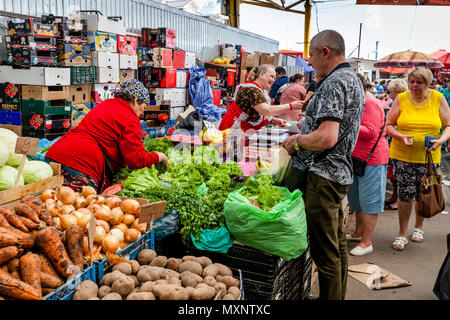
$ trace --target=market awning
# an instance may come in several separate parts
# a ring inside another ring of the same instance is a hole
[[[402,68],[388,67],[386,68],[380,69],[380,72],[383,72],[391,74],[400,74],[409,72],[413,68]]]
[[[303,59],[297,56],[295,64],[304,68],[304,73],[310,73],[314,72],[314,69],[310,66],[308,66],[308,63]]]
[[[377,61],[374,65],[374,67],[379,68],[387,67],[404,68],[409,68],[417,66],[424,66],[428,68],[441,68],[445,66],[439,60],[424,53],[413,51],[402,51],[400,52],[393,53]]]

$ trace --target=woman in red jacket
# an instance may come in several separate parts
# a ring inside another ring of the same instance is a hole
[[[162,162],[168,167],[168,157],[162,153],[149,153],[145,151],[141,137],[141,127],[139,118],[143,113],[145,105],[149,104],[150,98],[149,93],[142,83],[136,80],[129,80],[122,83],[120,92],[116,93],[114,98],[106,100],[94,107],[77,126],[72,128],[55,143],[50,148],[47,152],[46,157],[62,164],[62,170],[64,177],[64,184],[70,186],[76,191],[80,191],[82,186],[87,185],[94,187],[98,192],[102,192],[110,183],[110,173],[127,166],[131,169],[138,169]]]

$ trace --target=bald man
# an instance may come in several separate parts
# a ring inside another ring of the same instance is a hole
[[[317,76],[320,80],[317,84],[315,93],[307,105],[305,119],[299,134],[287,138],[283,145],[293,157],[283,184],[291,190],[299,188],[303,191],[308,226],[311,255],[318,268],[320,293],[319,299],[330,300],[344,300],[346,288],[348,263],[346,236],[343,223],[342,201],[353,181],[351,154],[356,144],[364,106],[364,91],[361,83],[345,57],[345,44],[341,35],[334,30],[325,30],[314,36],[310,43],[310,58],[309,65],[313,66]],[[307,178],[301,182],[302,172],[306,167],[308,171]]]

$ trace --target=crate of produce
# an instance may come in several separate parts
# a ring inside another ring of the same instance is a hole
[[[25,68],[30,68],[31,66],[52,67],[56,67],[58,63],[56,52],[52,51],[41,51],[29,49],[7,49],[7,60],[8,64],[14,67]]]
[[[56,24],[52,23],[47,24],[39,22],[36,19],[28,18],[21,22],[16,23],[11,20],[6,21],[9,36],[14,34],[21,35],[30,35],[44,37],[57,37],[58,33],[57,26]]]
[[[58,40],[65,42],[63,43],[80,44],[87,44],[87,21],[84,19],[76,19],[65,17],[55,17],[58,30]]]
[[[63,66],[91,66],[91,51],[89,46],[85,44],[77,44],[63,43],[59,43],[57,48],[58,58],[58,63]]]
[[[138,253],[143,249],[150,249],[154,250],[154,230],[151,230],[146,233],[137,239],[137,240],[126,247],[118,251],[116,254],[129,260],[136,259]],[[105,258],[98,260],[96,260],[94,264],[96,268],[96,279],[101,280],[104,274],[108,272],[111,268],[112,264]]]
[[[70,80],[71,84],[78,84],[95,83],[97,80],[97,68],[94,66],[71,66],[70,69]]]
[[[13,34],[15,35],[9,35],[5,36],[6,49],[25,49],[43,51],[57,51],[57,43],[56,38],[47,38],[31,36]]]
[[[22,113],[30,113],[50,115],[71,115],[71,104],[70,100],[62,100],[64,99],[56,100],[49,100],[49,101],[30,99],[23,99],[22,102]]]
[[[66,133],[70,130],[70,126],[69,128],[45,129],[46,128],[37,130],[31,127],[23,127],[22,130],[22,135],[25,137],[31,137],[50,140],[53,140],[59,137],[60,137]]]
[[[20,126],[22,125],[21,116],[21,112],[17,112],[10,110],[5,110],[7,111],[1,110],[0,111],[0,124],[4,124],[5,125],[9,124],[11,125]]]
[[[72,300],[74,294],[78,287],[81,282],[88,280],[96,282],[96,269],[95,265],[87,267],[80,272],[69,278],[64,285],[54,290],[43,298],[46,300]]]
[[[62,100],[66,99],[69,95],[69,86],[42,86],[26,85],[22,85],[22,99],[25,100],[31,99],[38,100]]]
[[[54,129],[67,129],[71,127],[71,115],[55,115],[33,114],[22,114],[22,120],[23,128],[28,130],[35,129],[33,130]]]

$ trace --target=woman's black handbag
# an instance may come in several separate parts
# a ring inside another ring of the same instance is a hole
[[[353,167],[353,174],[356,176],[360,176],[360,177],[364,176],[365,170],[366,165],[367,167],[367,163],[371,157],[381,137],[385,127],[385,121],[381,130],[378,138],[376,142],[368,156],[367,160],[365,160],[355,157],[351,156]]]

